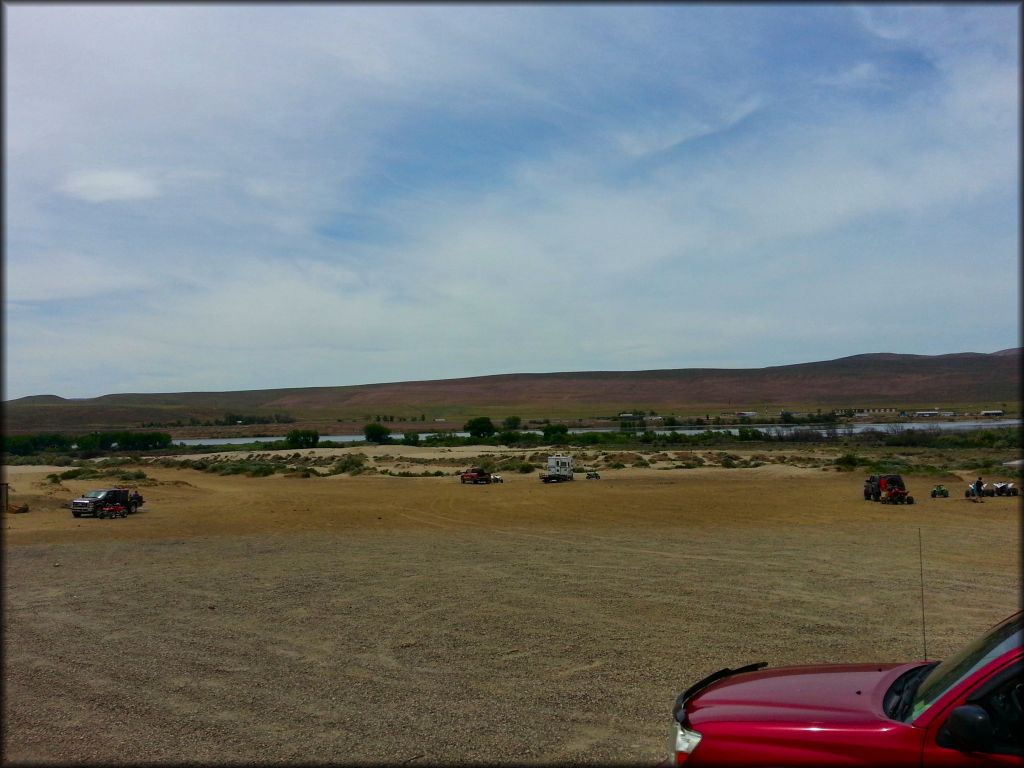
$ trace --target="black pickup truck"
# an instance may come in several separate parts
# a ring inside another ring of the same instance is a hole
[[[144,503],[143,497],[136,491],[131,491],[125,488],[114,488],[89,491],[81,497],[72,501],[70,505],[73,516],[77,519],[83,515],[90,515],[101,518],[107,517],[124,516],[135,513]]]
[[[909,493],[901,476],[897,474],[889,474],[887,475],[872,475],[865,480],[864,491],[864,499],[867,500],[898,504],[902,503],[913,504],[915,499]]]

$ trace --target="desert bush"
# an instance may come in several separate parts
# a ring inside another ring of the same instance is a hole
[[[833,463],[839,471],[851,471],[861,464],[866,462],[854,454],[852,453],[847,453],[840,456],[833,461]]]
[[[339,458],[330,469],[329,474],[342,474],[347,473],[351,475],[356,475],[366,470],[367,455],[360,453],[351,453]]]

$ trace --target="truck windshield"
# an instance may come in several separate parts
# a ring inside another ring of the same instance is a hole
[[[924,678],[916,692],[907,722],[911,722],[927,710],[945,693],[990,661],[1021,645],[1024,632],[1024,613],[1019,613],[994,628],[991,632],[940,663]]]
[[[95,499],[101,498],[105,495],[106,491],[102,490],[93,490],[95,491],[90,491],[85,494],[84,498]]]

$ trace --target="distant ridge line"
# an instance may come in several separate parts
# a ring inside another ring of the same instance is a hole
[[[364,419],[373,414],[396,414],[406,418],[445,416],[457,420],[467,414],[500,416],[515,414],[527,419],[603,418],[630,408],[643,408],[663,415],[745,410],[828,409],[867,407],[933,408],[984,404],[989,408],[1017,407],[1021,399],[1021,347],[990,353],[956,353],[930,356],[875,352],[823,361],[750,369],[698,368],[540,373],[511,373],[438,380],[218,392],[123,393],[71,400],[49,393],[4,402],[4,432],[9,434],[108,428],[142,428],[148,424],[204,422],[222,418],[227,413],[263,416],[285,414],[299,422],[329,424]]]

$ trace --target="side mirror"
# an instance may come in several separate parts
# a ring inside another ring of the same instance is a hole
[[[966,752],[991,752],[994,741],[994,732],[988,713],[980,706],[973,704],[967,704],[954,709],[940,730],[938,740],[940,745]]]

